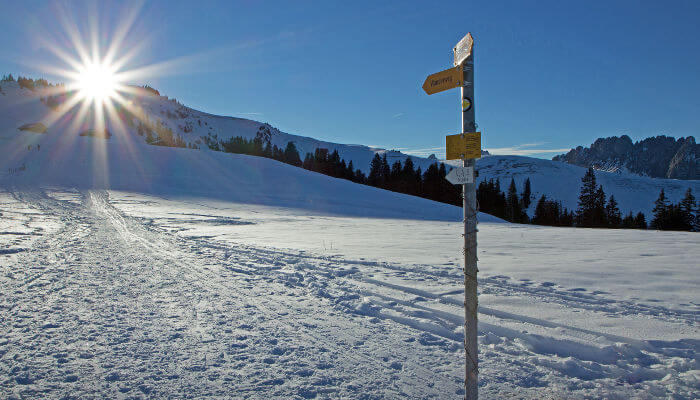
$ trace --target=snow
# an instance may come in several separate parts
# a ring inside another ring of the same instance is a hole
[[[101,395],[113,397],[143,394],[158,397],[180,392],[196,397],[383,397],[446,398],[461,394],[463,317],[459,242],[460,224],[447,221],[374,218],[358,218],[200,197],[185,199],[168,195],[53,187],[41,189],[2,189],[0,211],[13,229],[1,235],[17,252],[0,255],[0,286],[7,295],[0,300],[4,329],[0,342],[0,388],[17,396]],[[480,380],[483,397],[620,398],[695,397],[698,387],[698,288],[697,260],[700,254],[694,234],[535,227],[485,222],[480,224]]]
[[[0,388],[3,398],[159,398],[177,396],[196,398],[457,398],[463,393],[461,208],[338,180],[262,158],[205,151],[147,146],[132,134],[114,129],[112,140],[79,137],[60,124],[50,125],[47,135],[16,130],[21,124],[45,120],[33,98],[4,107],[0,96]],[[700,391],[700,368],[697,357],[700,341],[699,242],[697,233],[557,228],[511,224],[479,214],[479,306],[480,392],[483,398],[657,398],[694,399]],[[530,165],[508,167],[526,172]],[[539,178],[531,177],[536,192]]]

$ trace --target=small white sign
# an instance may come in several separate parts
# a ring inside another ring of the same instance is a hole
[[[473,167],[456,167],[451,170],[446,176],[446,178],[450,183],[455,184],[469,184],[474,182],[474,178]]]
[[[473,48],[473,44],[474,44],[472,35],[469,33],[460,40],[454,48],[454,66],[462,65],[467,58],[471,55]]]

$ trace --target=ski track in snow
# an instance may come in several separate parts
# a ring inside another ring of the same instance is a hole
[[[13,189],[0,192],[0,286],[0,393],[9,398],[459,398],[463,392],[462,293],[458,290],[433,290],[437,287],[452,288],[463,278],[459,271],[333,256],[177,235],[159,224],[158,220],[129,216],[119,210],[104,191],[37,190]],[[697,398],[699,391],[698,340],[690,338],[669,341],[636,339],[553,322],[481,305],[479,329],[482,398]],[[654,321],[698,327],[698,308],[676,309],[559,288],[544,282],[516,281],[504,276],[480,278],[480,295],[512,298],[524,297],[581,313],[581,318],[596,313],[644,318]],[[247,223],[222,217],[208,222],[219,225]]]

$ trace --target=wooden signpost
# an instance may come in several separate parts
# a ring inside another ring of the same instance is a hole
[[[476,129],[474,106],[474,39],[469,33],[454,46],[454,63],[455,67],[429,76],[423,85],[423,89],[429,94],[461,86],[462,134],[446,136],[446,147],[447,159],[463,159],[463,167],[457,172],[451,171],[447,178],[451,182],[463,184],[464,250],[464,306],[465,315],[464,338],[465,360],[465,399],[474,400],[478,399],[477,309],[478,305],[477,296],[477,223],[476,186],[474,180],[475,160],[481,156],[481,135]],[[453,75],[455,69],[459,71],[459,76]]]

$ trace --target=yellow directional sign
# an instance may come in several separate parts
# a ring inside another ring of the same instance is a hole
[[[469,159],[471,158],[476,159],[481,157],[481,132],[471,132],[473,133],[468,133],[446,136],[446,160],[459,159]]]
[[[462,86],[463,74],[462,68],[458,66],[431,75],[427,77],[422,87],[425,92],[429,95],[457,87]]]

